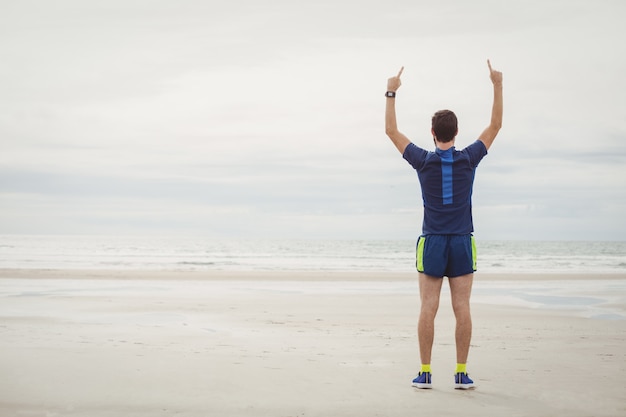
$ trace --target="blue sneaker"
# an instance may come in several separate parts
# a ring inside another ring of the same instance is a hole
[[[419,372],[418,376],[412,381],[412,386],[417,388],[424,389],[431,389],[432,387],[432,376],[430,372]]]
[[[466,390],[469,389],[474,389],[475,387],[473,380],[469,378],[469,376],[465,373],[460,372],[455,374],[455,389],[462,389]]]

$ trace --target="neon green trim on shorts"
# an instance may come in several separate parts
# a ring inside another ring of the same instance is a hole
[[[474,236],[471,236],[471,244],[472,254],[473,270],[476,271],[477,269],[477,255],[476,244]]]
[[[423,236],[419,238],[416,251],[416,267],[418,272],[424,272],[423,255],[424,254],[425,236]]]

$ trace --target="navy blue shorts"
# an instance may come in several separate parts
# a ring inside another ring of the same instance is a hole
[[[442,278],[446,276],[450,278],[470,274],[476,271],[476,248],[474,238],[471,234],[466,235],[424,235],[419,238],[417,242],[416,255],[416,265],[418,272],[422,272],[430,276]]]

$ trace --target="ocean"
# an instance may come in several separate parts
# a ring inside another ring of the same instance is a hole
[[[169,237],[53,236],[0,235],[0,269],[58,269],[216,271],[338,271],[415,272],[415,240],[241,240]],[[542,241],[477,241],[479,273],[626,273],[626,242]]]

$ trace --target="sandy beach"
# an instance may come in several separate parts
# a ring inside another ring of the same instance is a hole
[[[468,369],[478,388],[472,391],[453,390],[454,321],[446,288],[439,311],[432,366],[434,390],[417,390],[409,384],[420,366],[415,332],[419,303],[416,274],[289,272],[200,272],[0,270],[0,416],[405,416],[417,414],[483,416],[626,416],[626,275],[476,275],[473,298],[474,331]]]

